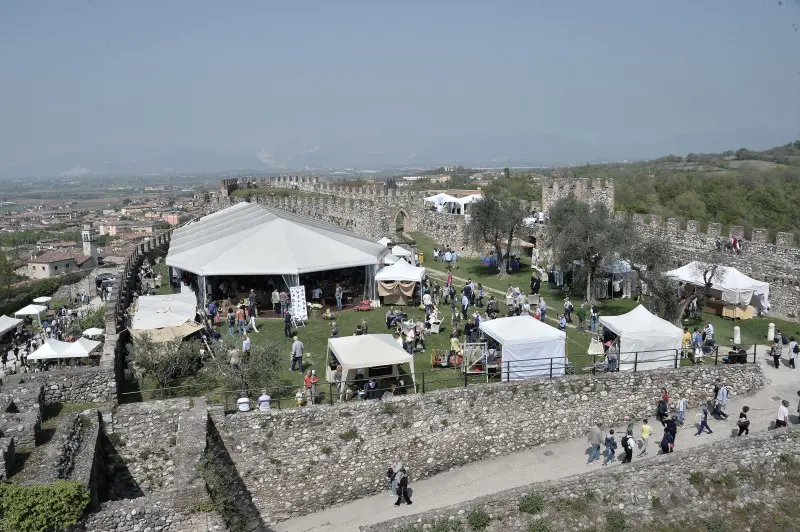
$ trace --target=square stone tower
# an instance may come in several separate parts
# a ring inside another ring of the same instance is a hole
[[[97,266],[98,262],[97,245],[97,241],[95,232],[93,228],[90,224],[84,224],[82,230],[82,243],[83,253],[85,256],[90,257],[92,266]]]

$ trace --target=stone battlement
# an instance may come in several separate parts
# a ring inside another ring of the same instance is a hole
[[[614,179],[564,178],[553,178],[544,182],[542,188],[542,208],[545,213],[560,199],[571,196],[588,203],[605,205],[609,212],[614,212]]]

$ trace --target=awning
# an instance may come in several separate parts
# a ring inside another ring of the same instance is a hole
[[[47,311],[47,307],[42,305],[30,304],[15,312],[15,316],[21,316],[34,315],[38,316],[42,313]]]
[[[0,336],[3,335],[19,326],[19,325],[23,323],[23,320],[9,317],[2,314],[0,317]]]
[[[173,234],[165,264],[199,275],[298,275],[306,273],[361,266],[376,266],[387,248],[379,243],[320,220],[257,204],[242,202],[204,217],[196,222],[177,229]]]

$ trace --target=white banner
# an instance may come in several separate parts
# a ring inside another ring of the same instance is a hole
[[[304,285],[294,286],[289,288],[290,292],[291,304],[290,311],[293,318],[305,321],[308,319],[308,312]]]

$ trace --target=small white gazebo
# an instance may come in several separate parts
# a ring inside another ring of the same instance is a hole
[[[41,314],[47,311],[47,307],[42,305],[30,304],[15,312],[15,317],[26,316],[31,316],[36,315],[40,325],[41,323]]]
[[[335,365],[331,362],[333,356],[342,368],[342,380],[343,386],[348,381],[352,381],[355,377],[357,370],[365,369],[365,377],[370,378],[369,369],[391,367],[391,376],[399,377],[399,367],[408,362],[412,381],[416,389],[414,362],[414,357],[399,346],[392,334],[368,334],[364,335],[334,338],[328,339],[328,347],[326,379],[330,382],[334,381]],[[380,376],[387,376],[382,369]]]

